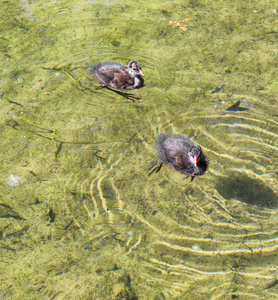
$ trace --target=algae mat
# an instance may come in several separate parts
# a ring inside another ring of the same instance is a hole
[[[1,106],[0,110],[1,164],[0,225],[1,277],[0,294],[3,299],[275,299],[277,292],[278,208],[277,161],[277,39],[278,31],[275,1],[136,1],[82,1],[7,1],[2,3],[1,32]],[[157,161],[154,145],[159,133],[183,134],[201,145],[210,161],[208,173],[192,181],[167,167],[148,177],[149,167]],[[94,62],[111,61],[126,63],[133,58],[139,61],[145,74],[145,87],[132,93],[137,99],[132,103],[127,95],[96,88],[98,84],[89,74],[88,66]]]

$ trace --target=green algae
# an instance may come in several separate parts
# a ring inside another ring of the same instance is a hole
[[[1,297],[9,299],[227,299],[238,297],[245,299],[274,298],[277,286],[265,289],[277,274],[275,259],[277,248],[277,162],[273,159],[277,150],[277,50],[277,31],[275,3],[270,1],[251,1],[215,2],[207,1],[127,2],[20,2],[3,2],[1,25],[1,105],[0,109],[1,159],[0,229],[1,243]],[[157,159],[153,148],[157,135],[162,132],[186,135],[200,144],[210,159],[210,170],[204,177],[195,179],[192,184],[181,175],[165,167],[158,174],[148,177],[148,168]],[[143,66],[146,87],[133,93],[142,99],[134,103],[109,91],[94,89],[98,85],[88,74],[88,64],[100,61],[119,61],[125,63],[130,59],[138,59]],[[250,111],[236,112],[225,111],[241,97],[252,103]],[[189,18],[196,18],[198,22],[188,22],[186,32],[171,26],[168,21]],[[19,176],[22,180],[14,187],[7,183],[10,175]]]

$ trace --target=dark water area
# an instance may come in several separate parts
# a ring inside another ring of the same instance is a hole
[[[278,36],[277,3],[273,1],[136,1],[7,1],[2,3],[0,46],[1,51],[0,108],[1,185],[0,198],[0,296],[4,299],[269,299],[277,299],[278,201],[278,180],[277,40]],[[161,133],[188,137],[201,146],[209,161],[208,171],[192,180],[166,166],[148,176],[150,169],[158,160],[154,146]],[[134,59],[139,60],[144,74],[145,87],[137,90],[118,93],[102,88],[89,72],[90,64],[102,62],[117,62],[125,64]]]

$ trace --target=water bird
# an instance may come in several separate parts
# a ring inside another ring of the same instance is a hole
[[[158,172],[161,168],[163,164],[168,165],[172,167],[177,171],[185,175],[192,177],[191,181],[197,176],[204,174],[208,167],[208,160],[204,154],[200,146],[195,143],[191,140],[181,135],[171,136],[173,135],[159,134],[155,147],[159,158],[159,164],[149,175],[155,171]]]
[[[111,87],[117,89],[122,89],[129,90],[138,89],[144,86],[144,82],[142,68],[139,62],[135,60],[132,60],[126,65],[114,62],[100,63],[92,65],[90,69],[90,73],[95,76],[100,83],[106,87]]]

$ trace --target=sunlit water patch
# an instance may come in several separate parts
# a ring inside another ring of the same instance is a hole
[[[198,296],[200,292],[200,285],[216,285],[214,292],[219,298],[229,290],[230,296],[252,297],[256,294],[263,295],[264,290],[273,279],[275,266],[267,267],[273,260],[278,247],[277,238],[277,185],[275,165],[270,163],[273,159],[273,154],[277,149],[277,138],[273,128],[277,128],[275,121],[269,121],[254,112],[234,113],[223,112],[217,115],[196,115],[187,111],[184,115],[180,114],[175,120],[168,120],[160,127],[163,132],[184,134],[192,138],[201,145],[210,159],[210,167],[208,173],[200,178],[195,178],[193,182],[169,168],[163,167],[159,173],[148,176],[148,169],[156,158],[153,147],[157,133],[154,129],[146,127],[139,131],[126,149],[115,155],[118,150],[113,150],[106,163],[96,168],[89,177],[80,182],[78,190],[89,194],[75,213],[82,207],[88,217],[97,220],[100,216],[105,218],[107,223],[114,228],[114,238],[119,244],[119,252],[139,262],[138,268],[148,287],[159,286],[166,297]],[[68,186],[77,184],[70,181]]]

